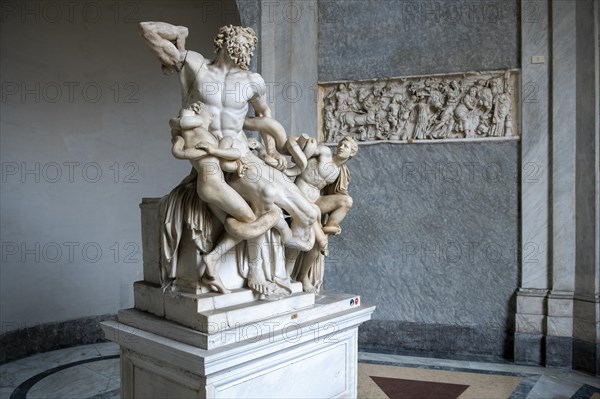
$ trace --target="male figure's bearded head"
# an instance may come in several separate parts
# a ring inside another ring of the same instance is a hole
[[[251,59],[258,40],[254,31],[252,28],[246,28],[238,26],[229,25],[221,27],[217,35],[214,40],[215,52],[218,54],[225,47],[229,56],[237,66],[244,70],[248,70]]]

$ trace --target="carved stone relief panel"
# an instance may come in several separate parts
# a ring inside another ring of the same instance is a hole
[[[478,140],[519,137],[519,69],[494,71],[455,73],[451,74],[378,79],[372,80],[327,82],[319,84],[319,140],[328,143],[337,143],[343,136],[350,136],[361,142],[391,141],[410,142],[421,140],[449,140],[474,139]]]

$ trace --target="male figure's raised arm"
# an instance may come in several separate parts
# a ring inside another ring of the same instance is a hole
[[[154,54],[158,57],[163,67],[163,71],[168,74],[181,70],[185,57],[186,52],[185,47],[185,41],[188,35],[188,29],[183,26],[176,26],[162,22],[149,22],[140,22],[140,28],[141,34]]]
[[[251,73],[249,79],[249,87],[251,87],[253,91],[253,95],[249,102],[255,110],[255,115],[258,117],[266,117],[271,118],[271,111],[269,107],[267,102],[266,89],[266,85],[261,75],[256,73]]]

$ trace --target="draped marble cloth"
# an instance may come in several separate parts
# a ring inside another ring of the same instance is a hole
[[[344,195],[349,195],[348,190],[349,184],[351,180],[350,171],[345,163],[339,166],[340,171],[338,177],[335,182],[325,187],[324,192],[325,195],[335,195],[339,194]]]
[[[210,252],[223,229],[220,223],[211,213],[207,205],[197,196],[196,189],[197,171],[193,168],[191,173],[163,199],[161,206],[164,210],[164,221],[161,233],[161,244],[165,262],[165,268],[162,272],[163,279],[175,279],[177,274],[178,253],[184,228],[190,229],[194,243],[199,250],[205,253]],[[169,281],[163,281],[164,286]]]
[[[184,229],[189,229],[196,248],[203,254],[210,252],[218,241],[224,230],[222,223],[213,215],[209,208],[198,196],[196,192],[197,171],[192,168],[192,172],[161,201],[161,212],[163,223],[161,233],[161,245],[164,258],[161,274],[163,287],[169,285],[177,276],[178,254]],[[284,249],[278,232],[273,228],[265,233],[264,241],[260,251],[263,272],[266,280],[274,283],[291,294],[290,282],[285,271],[285,258]],[[249,271],[248,254],[248,244],[245,240],[236,246],[236,262],[239,275],[246,279]],[[227,281],[223,282],[227,285]]]

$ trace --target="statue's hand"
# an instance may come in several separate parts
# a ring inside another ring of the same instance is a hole
[[[215,147],[214,145],[204,142],[198,142],[195,146],[196,150],[197,149],[205,150],[208,154],[211,154],[213,151]]]
[[[266,164],[274,168],[277,168],[277,161],[273,158],[267,154],[265,153],[261,158],[265,163]]]
[[[284,156],[279,153],[276,151],[269,155],[278,163],[274,167],[279,170],[282,171],[287,168],[287,162]]]
[[[237,171],[238,177],[242,178],[243,177],[245,176],[246,172],[248,169],[249,168],[248,165],[242,162],[238,162],[237,167]]]
[[[178,27],[178,32],[176,40],[176,47],[181,51],[185,51],[185,42],[187,37],[189,33],[188,29],[185,27],[182,26]]]
[[[193,113],[199,114],[201,113],[203,105],[202,106],[199,102],[195,102],[190,105],[191,110],[195,112]]]

